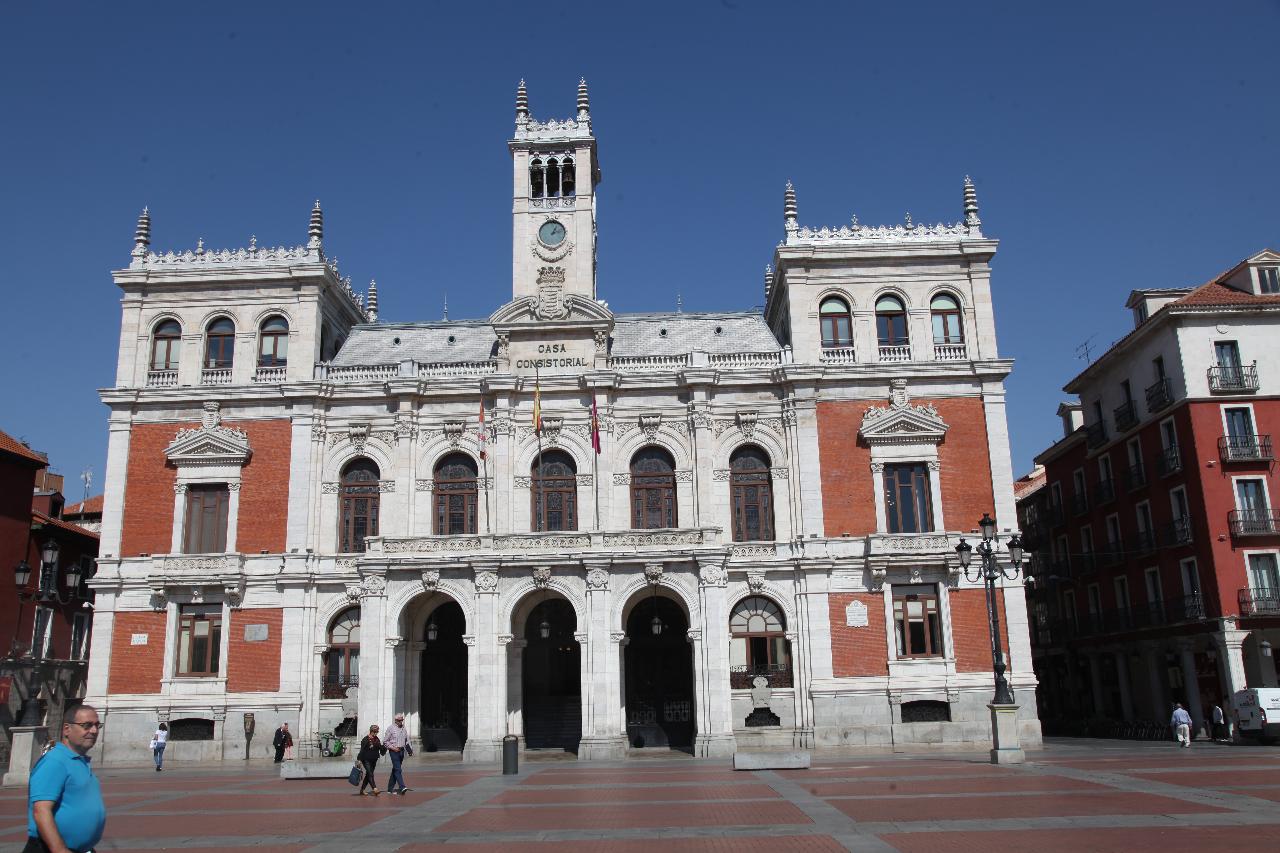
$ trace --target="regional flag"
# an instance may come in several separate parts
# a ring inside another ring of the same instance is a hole
[[[601,452],[601,447],[597,406],[596,400],[593,393],[591,404],[591,440],[594,451],[598,456]]]
[[[536,434],[540,435],[542,429],[541,416],[540,389],[539,381],[536,373],[535,376],[535,385],[533,409],[533,426]]]
[[[485,427],[485,418],[484,401],[482,396],[479,405],[479,413],[477,439],[479,450],[479,459],[486,460],[487,434]]]

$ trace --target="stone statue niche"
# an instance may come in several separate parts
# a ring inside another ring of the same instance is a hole
[[[772,692],[766,677],[761,675],[754,678],[752,682],[751,697],[754,711],[745,719],[745,726],[750,727],[779,726],[781,722],[780,718],[769,709]]]

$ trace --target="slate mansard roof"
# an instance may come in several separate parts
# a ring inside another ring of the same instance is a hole
[[[782,348],[760,314],[749,312],[672,313],[616,314],[610,348],[610,356],[676,355],[699,351],[711,353],[776,352]],[[337,367],[390,364],[405,360],[427,363],[453,363],[485,361],[495,357],[497,339],[493,328],[486,320],[461,320],[424,323],[368,324],[355,326],[331,363]]]

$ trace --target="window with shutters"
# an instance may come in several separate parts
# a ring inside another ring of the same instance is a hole
[[[475,534],[477,530],[477,496],[478,470],[475,461],[468,455],[461,453],[453,453],[440,460],[435,469],[434,478],[435,532],[439,534]]]
[[[631,461],[631,486],[632,528],[639,529],[673,528],[677,526],[677,516],[674,460],[665,449],[653,446],[640,449]]]
[[[229,489],[227,484],[192,484],[187,487],[183,553],[223,553],[226,549],[229,502]]]
[[[531,473],[533,532],[552,531],[568,531],[577,529],[576,506],[576,467],[571,457],[563,451],[554,450],[542,453],[540,460],[535,460]]]
[[[774,533],[770,463],[770,459],[763,449],[753,445],[747,445],[737,449],[730,458],[730,483],[733,520],[733,540],[738,541],[766,541],[774,539]]]
[[[343,470],[340,485],[340,536],[339,551],[343,553],[358,553],[366,551],[365,537],[378,535],[380,503],[379,468],[372,460],[363,457],[350,461]]]

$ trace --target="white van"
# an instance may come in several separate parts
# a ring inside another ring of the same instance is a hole
[[[1239,691],[1233,696],[1233,709],[1235,713],[1238,734],[1244,738],[1269,740],[1280,736],[1280,688],[1252,688]]]

